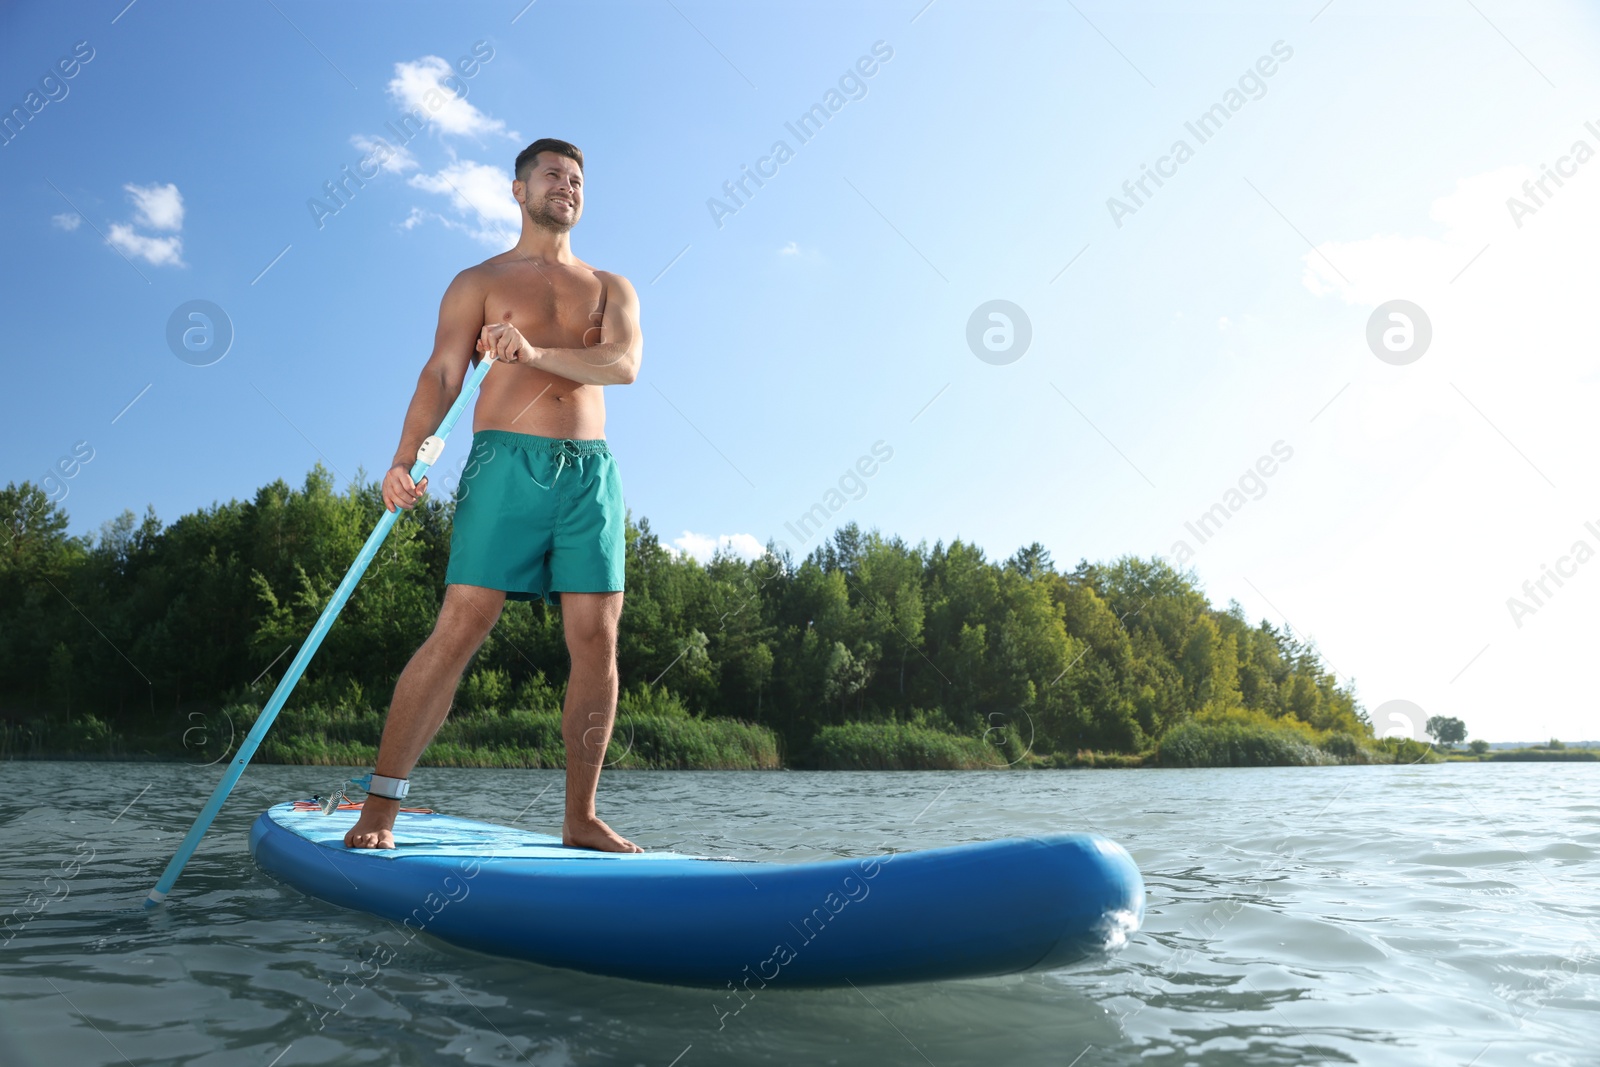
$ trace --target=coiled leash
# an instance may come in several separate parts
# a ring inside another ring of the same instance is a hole
[[[321,812],[325,815],[332,814],[348,797],[346,786],[353,785],[365,791],[368,795],[394,800],[400,800],[406,797],[409,791],[409,780],[380,775],[373,771],[359,778],[351,778],[322,803]]]

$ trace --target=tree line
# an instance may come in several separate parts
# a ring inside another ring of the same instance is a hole
[[[1238,604],[1213,608],[1193,578],[1162,561],[1132,556],[1060,570],[1038,541],[1001,560],[960,539],[927,547],[846,524],[802,559],[772,553],[752,561],[720,552],[706,565],[673,551],[628,514],[626,594],[617,654],[623,690],[667,691],[696,717],[736,719],[773,730],[785,752],[801,752],[826,726],[900,722],[971,738],[1004,737],[1037,753],[1146,752],[1170,730],[1191,718],[1241,710],[1371,741],[1372,726],[1354,696],[1289,629],[1248,621]],[[265,699],[353,559],[383,509],[377,482],[360,476],[341,492],[319,463],[297,489],[278,479],[247,500],[213,504],[164,525],[149,508],[142,519],[127,511],[92,535],[67,535],[68,516],[37,484],[12,482],[0,494],[0,714],[12,738],[31,738],[35,752],[67,749],[88,730],[120,740],[120,751],[169,749],[197,711]],[[400,520],[313,661],[290,704],[386,708],[398,672],[431,629],[442,595],[452,516],[451,501],[427,498]],[[537,602],[512,602],[464,677],[457,706],[509,712],[565,681],[568,663],[558,610]]]

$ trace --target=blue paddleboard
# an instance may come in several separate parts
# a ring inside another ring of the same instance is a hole
[[[1139,871],[1123,847],[1096,834],[1068,833],[1005,839],[869,857],[789,864],[696,856],[664,851],[622,854],[564,847],[556,837],[436,813],[402,812],[396,821],[394,850],[350,850],[341,841],[359,813],[347,807],[325,816],[311,801],[274,805],[253,825],[249,848],[261,869],[313,897],[377,915],[468,949],[609,976],[687,986],[808,987],[964,978],[1057,968],[1117,950],[1142,921],[1144,889]]]

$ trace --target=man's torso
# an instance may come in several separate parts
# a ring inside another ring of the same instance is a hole
[[[572,265],[533,262],[511,251],[476,266],[485,290],[484,325],[510,321],[534,347],[583,348],[598,341],[607,294],[605,273],[580,262]],[[603,386],[580,383],[519,362],[497,370],[483,381],[474,414],[473,430],[498,429],[557,438],[587,439],[604,438],[605,418]]]

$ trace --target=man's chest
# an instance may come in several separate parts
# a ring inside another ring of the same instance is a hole
[[[555,271],[546,269],[532,277],[522,276],[495,280],[485,298],[484,323],[511,322],[534,344],[560,344],[578,347],[586,344],[586,332],[598,340],[607,295],[602,278],[594,271]]]

